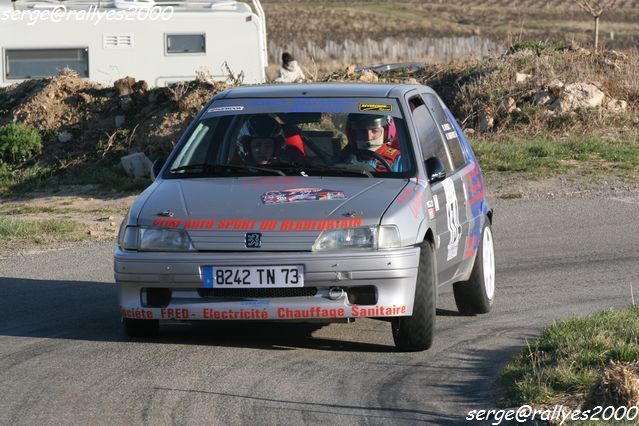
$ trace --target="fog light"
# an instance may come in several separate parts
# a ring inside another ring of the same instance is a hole
[[[348,300],[351,305],[373,305],[377,304],[378,298],[377,290],[375,286],[357,286],[355,287],[348,287],[346,291],[347,293]]]
[[[152,307],[165,307],[169,305],[171,298],[172,294],[171,289],[167,288],[146,288],[142,290],[142,302],[146,305]]]

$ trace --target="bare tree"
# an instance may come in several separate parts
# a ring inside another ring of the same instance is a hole
[[[594,34],[594,49],[597,51],[599,42],[599,19],[603,12],[611,8],[616,4],[616,0],[576,0],[577,4],[585,11],[591,15],[594,19],[595,23]]]

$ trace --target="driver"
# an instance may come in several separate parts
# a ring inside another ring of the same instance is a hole
[[[374,157],[380,156],[387,162],[390,167],[390,171],[395,172],[401,171],[400,151],[397,146],[398,144],[395,125],[392,116],[364,114],[349,114],[346,128],[346,132],[348,140],[348,145],[346,149],[349,153],[351,162],[356,160],[370,165],[378,171],[389,171],[380,160]],[[376,153],[377,155],[361,153],[366,150]]]
[[[246,164],[257,165],[270,165],[279,164],[284,142],[284,135],[280,124],[271,116],[264,114],[252,116],[247,120],[241,131],[241,135],[237,141],[237,154],[242,161]]]
[[[275,146],[275,141],[271,138],[254,138],[249,141],[250,149],[250,153],[252,158],[256,164],[261,165],[266,165],[271,164],[271,161],[274,160]]]

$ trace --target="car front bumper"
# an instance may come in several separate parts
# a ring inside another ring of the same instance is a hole
[[[412,314],[420,250],[417,246],[402,249],[368,252],[200,252],[182,253],[138,252],[116,249],[114,255],[114,272],[119,291],[119,302],[122,316],[128,318],[194,320],[329,320],[343,318],[407,316]],[[232,266],[255,266],[304,265],[304,287],[316,288],[317,292],[313,296],[275,297],[247,297],[236,294],[232,297],[202,297],[204,286],[200,271],[201,265]],[[349,301],[350,292],[365,286],[373,286],[376,297],[374,304],[354,304]],[[151,289],[170,289],[170,302],[161,306],[150,306],[144,295]],[[344,294],[336,299],[330,299],[328,290],[335,287],[345,290]]]

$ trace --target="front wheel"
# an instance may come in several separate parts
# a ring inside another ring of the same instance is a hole
[[[494,250],[492,232],[488,219],[482,233],[482,237],[470,278],[468,281],[455,283],[453,286],[455,301],[460,313],[467,314],[479,314],[488,313],[491,309],[494,301],[495,293],[495,273]]]
[[[395,318],[391,321],[394,342],[397,349],[404,351],[419,351],[428,349],[432,346],[435,328],[437,291],[434,252],[432,245],[425,240],[421,247],[414,302],[412,316]]]

